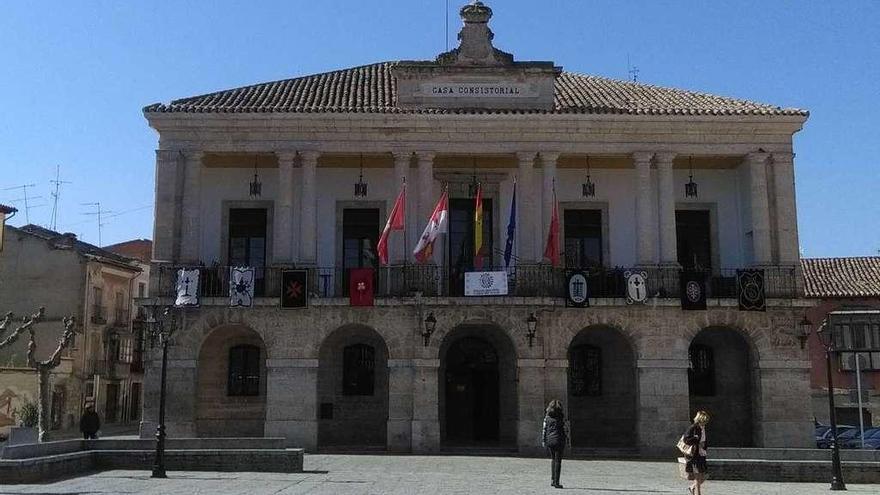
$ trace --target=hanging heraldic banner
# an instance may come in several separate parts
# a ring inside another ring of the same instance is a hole
[[[626,271],[624,275],[626,282],[626,304],[643,304],[647,299],[648,292],[647,289],[647,273],[644,271],[639,271],[634,270],[630,271]]]
[[[704,271],[682,270],[680,276],[680,288],[681,306],[683,310],[706,310],[706,275]]]
[[[254,292],[255,270],[251,267],[231,267],[229,279],[229,305],[232,307],[251,307],[253,302]]]
[[[566,280],[566,306],[571,307],[585,307],[589,306],[588,284],[586,274],[581,271],[573,271],[568,273]]]
[[[765,286],[765,275],[764,270],[758,269],[746,269],[744,270],[737,270],[736,275],[737,281],[739,309],[743,311],[766,311]]]
[[[199,280],[200,272],[198,268],[192,269],[183,268],[177,270],[176,291],[176,297],[174,305],[178,307],[188,306],[189,307],[194,307],[199,305]]]
[[[281,280],[281,308],[305,308],[308,304],[308,279],[306,270],[283,270]]]
[[[506,271],[482,271],[478,272],[465,272],[465,296],[499,296],[508,294],[508,280]]]
[[[349,270],[349,294],[351,306],[374,306],[374,270],[370,268],[353,268]]]

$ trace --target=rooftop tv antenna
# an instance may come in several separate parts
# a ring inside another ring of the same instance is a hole
[[[51,230],[55,231],[57,228],[57,209],[60,196],[60,186],[66,184],[70,184],[73,182],[60,180],[60,165],[56,165],[56,179],[48,181],[54,185],[54,192],[50,193],[53,199],[53,207],[51,221]]]
[[[7,188],[3,190],[14,190],[21,189],[23,192],[23,197],[10,201],[13,202],[23,201],[25,214],[26,223],[30,225],[29,216],[29,209],[35,207],[43,205],[30,205],[28,200],[34,199],[38,199],[42,196],[28,196],[28,188],[36,187],[36,184],[26,184],[24,185],[15,186]]]
[[[449,51],[449,0],[446,0],[445,9],[445,43],[446,51]]]
[[[113,212],[110,210],[102,210],[100,202],[93,202],[91,203],[81,203],[82,206],[90,206],[95,207],[95,211],[83,213],[84,215],[93,216],[97,216],[98,228],[98,247],[101,247],[102,243],[102,227],[107,224],[102,223],[102,215],[107,214]]]
[[[637,66],[631,65],[630,60],[629,54],[627,54],[627,69],[631,82],[638,82],[638,76],[639,70]]]

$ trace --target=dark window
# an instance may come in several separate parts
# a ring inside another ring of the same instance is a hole
[[[862,317],[860,322],[850,319],[844,323],[834,323],[833,332],[836,350],[843,351],[850,349],[876,350],[876,352],[839,352],[840,369],[851,371],[856,370],[856,354],[860,359],[859,370],[880,370],[880,320],[876,317],[871,318]]]
[[[228,396],[256,396],[260,394],[260,348],[252,345],[241,345],[230,348],[229,355],[228,392]]]
[[[450,213],[448,227],[449,250],[447,259],[450,267],[450,289],[451,295],[462,295],[464,291],[464,273],[474,269],[474,227],[475,199],[449,199]],[[483,212],[482,254],[483,269],[488,269],[492,267],[494,248],[493,232],[492,199],[482,198]]]
[[[229,231],[228,262],[230,266],[247,266],[255,268],[255,282],[254,286],[256,294],[262,294],[265,286],[265,277],[263,268],[266,263],[267,221],[267,210],[263,208],[240,208],[229,210]]]
[[[356,344],[344,347],[343,360],[343,395],[374,395],[374,380],[375,352],[373,347],[365,344]]]
[[[571,350],[569,368],[570,388],[572,396],[598,396],[602,395],[601,357],[601,349],[597,347],[589,345],[578,345]]]
[[[343,214],[342,240],[344,277],[342,288],[342,294],[347,296],[349,287],[348,268],[378,268],[378,260],[376,248],[380,231],[379,222],[379,209],[344,209]],[[374,273],[374,277],[378,276],[378,271]],[[376,280],[374,280],[374,288],[376,285]]]
[[[710,216],[708,210],[677,210],[676,215],[676,229],[678,261],[684,268],[707,270],[712,269],[711,252],[711,239]]]
[[[688,371],[689,393],[693,396],[715,396],[715,368],[713,351],[710,347],[702,345],[692,345],[689,350],[689,357],[690,365]]]
[[[566,268],[580,268],[597,267],[603,265],[603,256],[602,221],[601,210],[573,209],[566,209],[564,213],[565,255]]]

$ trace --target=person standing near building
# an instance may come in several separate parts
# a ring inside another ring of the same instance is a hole
[[[85,411],[80,420],[80,429],[84,439],[97,439],[97,433],[100,428],[100,419],[97,413],[95,412],[92,404],[87,404],[85,407]]]
[[[685,456],[686,463],[685,470],[687,474],[687,478],[691,481],[688,491],[690,495],[702,495],[701,486],[705,480],[707,469],[707,431],[706,427],[710,419],[709,414],[705,411],[698,411],[695,416],[692,424],[688,429],[683,436],[683,442],[692,447],[691,454]]]
[[[542,433],[542,446],[548,449],[551,459],[551,486],[558,488],[564,488],[559,482],[561,470],[561,463],[564,449],[567,442],[567,434],[565,426],[563,409],[560,400],[552,400],[548,405],[543,422]]]

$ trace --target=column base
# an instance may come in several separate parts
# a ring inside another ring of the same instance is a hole
[[[285,446],[291,448],[302,448],[307,452],[317,452],[318,421],[313,420],[274,420],[265,422],[264,432],[266,437],[285,437]]]
[[[400,453],[412,451],[412,441],[413,443],[412,432],[413,422],[410,420],[389,420],[387,423],[387,441],[386,445],[389,452],[395,452]]]
[[[440,449],[440,430],[438,421],[412,421],[412,453],[437,453]]]

